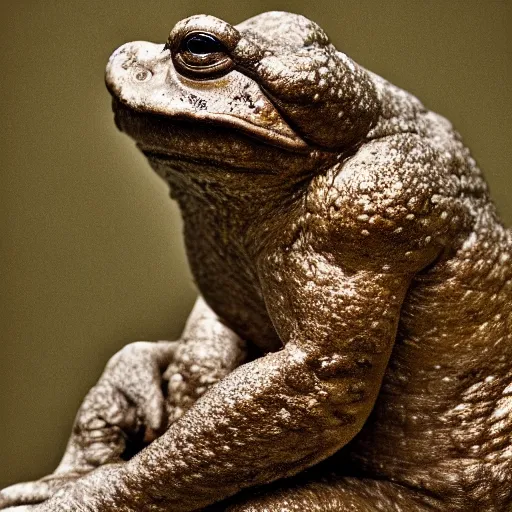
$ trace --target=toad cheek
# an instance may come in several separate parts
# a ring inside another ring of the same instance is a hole
[[[297,151],[306,151],[310,148],[305,141],[294,132],[256,82],[239,71],[233,70],[222,76],[210,79],[192,79],[182,75],[177,71],[172,61],[169,50],[165,50],[163,45],[141,42],[135,42],[124,45],[114,52],[109,61],[106,72],[106,84],[114,99],[125,107],[141,114],[152,114],[172,121],[185,120],[231,128],[274,145]]]

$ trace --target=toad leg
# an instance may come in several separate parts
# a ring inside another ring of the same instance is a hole
[[[288,512],[387,512],[392,510],[399,512],[422,512],[446,510],[441,501],[418,490],[410,489],[397,483],[379,479],[346,477],[332,472],[320,472],[315,469],[308,475],[300,475],[274,485],[264,487],[255,492],[247,491],[226,502],[206,508],[203,512],[267,512],[271,511]],[[467,510],[461,507],[460,511]]]

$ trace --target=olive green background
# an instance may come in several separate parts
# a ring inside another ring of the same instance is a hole
[[[486,174],[505,221],[512,221],[510,161],[512,156],[511,67],[512,2],[487,0],[316,1],[194,1],[21,0],[1,6],[0,54],[1,120],[0,185],[1,243],[0,388],[0,487],[21,479],[33,479],[51,471],[58,462],[80,400],[97,379],[108,358],[127,342],[143,339],[172,339],[178,336],[195,294],[182,246],[180,219],[163,183],[150,170],[129,139],[115,130],[108,95],[103,84],[103,69],[111,51],[128,40],[145,39],[162,42],[175,22],[191,14],[207,12],[235,23],[263,11],[275,9],[298,11],[321,24],[337,46],[363,65],[418,95],[428,106],[450,118],[463,135]]]

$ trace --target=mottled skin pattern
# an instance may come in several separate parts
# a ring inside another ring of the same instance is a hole
[[[114,99],[117,126],[135,140],[155,171],[167,180],[183,214],[189,261],[201,294],[182,338],[176,342],[139,343],[126,347],[109,362],[104,374],[79,411],[69,447],[58,471],[42,481],[14,486],[0,493],[3,507],[41,502],[9,510],[60,511],[194,511],[268,512],[287,511],[512,511],[512,238],[498,218],[480,171],[448,121],[426,109],[416,98],[362,68],[332,46],[319,26],[301,16],[268,12],[234,27],[209,15],[185,19],[173,29],[165,46],[142,42],[128,43],[113,53],[107,69],[107,84]],[[198,32],[213,35],[221,45],[197,42]]]

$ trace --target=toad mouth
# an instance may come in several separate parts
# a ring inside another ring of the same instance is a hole
[[[167,164],[176,170],[179,163],[187,163],[209,168],[232,172],[243,173],[251,172],[252,173],[274,175],[276,172],[256,166],[251,166],[247,164],[244,166],[235,165],[214,157],[194,157],[182,153],[164,152],[143,148],[140,144],[138,147],[147,159],[160,162],[160,163]]]
[[[181,128],[186,127],[187,131],[205,130],[214,128],[226,134],[239,134],[266,145],[274,146],[293,153],[308,153],[312,148],[299,136],[292,137],[252,123],[243,119],[227,114],[196,113],[192,115],[187,113],[178,113],[174,115],[164,114],[147,109],[135,108],[114,95],[112,105],[117,127],[122,131],[132,135],[155,132],[164,132],[172,136],[172,132],[179,133]],[[168,151],[163,149],[153,150],[156,145],[138,140],[138,144],[143,152],[162,156],[176,157],[180,155],[179,151]]]
[[[220,128],[242,133],[247,136],[269,145],[276,146],[289,151],[302,153],[310,151],[311,147],[301,138],[290,130],[291,135],[279,132],[265,127],[259,126],[242,118],[227,114],[202,112],[200,111],[193,114],[184,113],[166,114],[148,109],[136,108],[119,98],[113,97],[113,107],[118,127],[124,132],[127,123],[139,123],[141,117],[147,118],[148,124],[152,118],[157,124],[164,123],[171,125],[177,125],[181,122],[206,127],[218,126]]]

